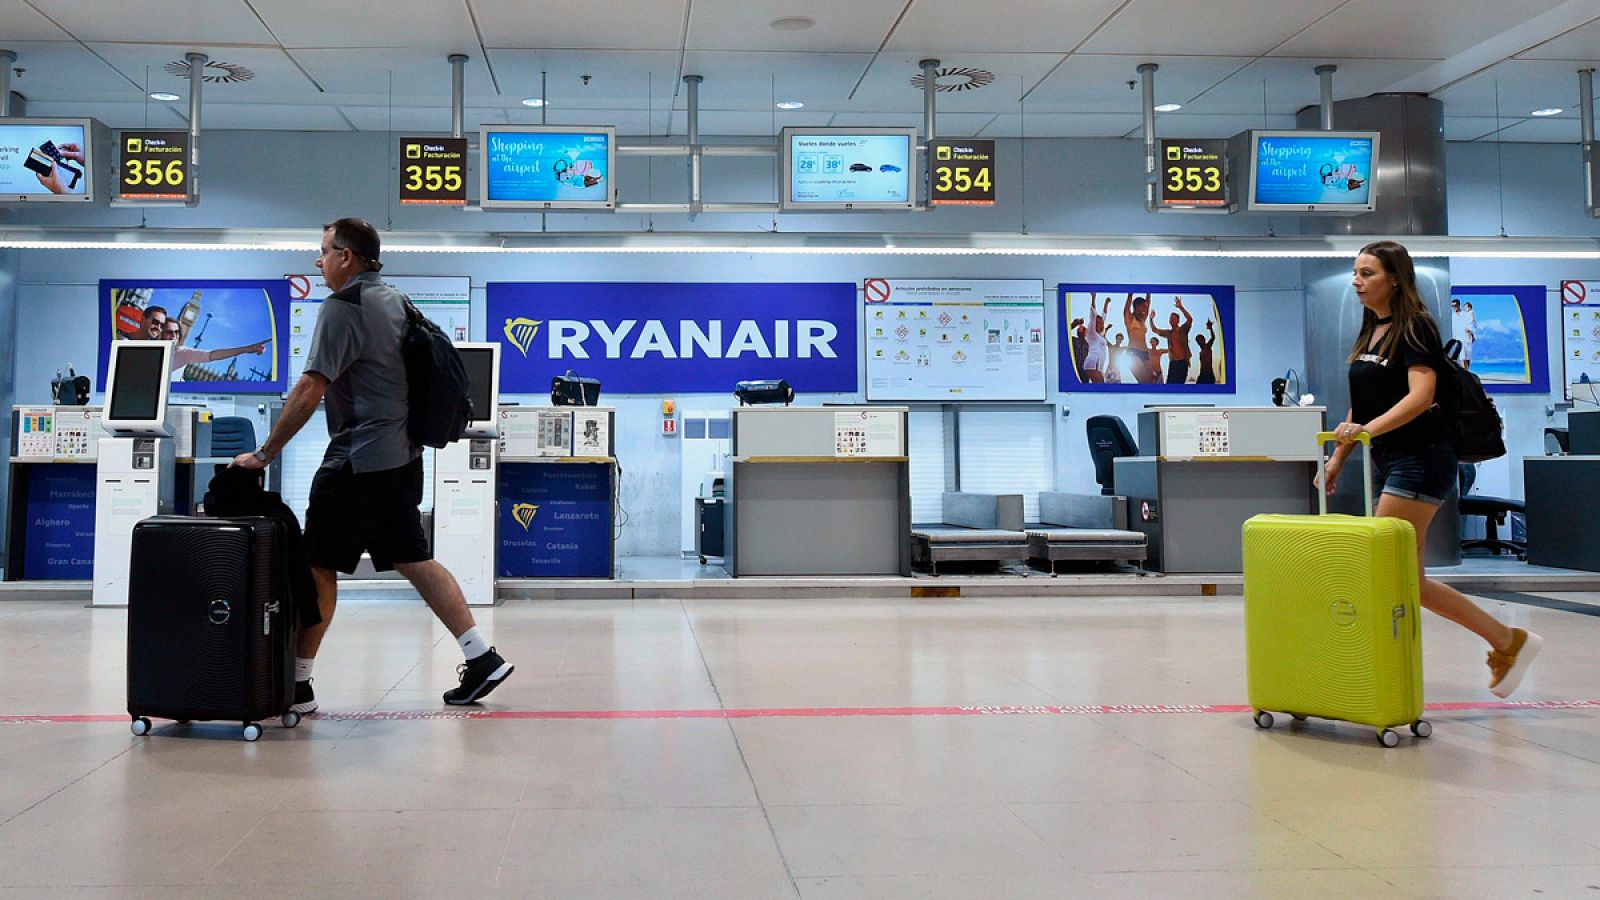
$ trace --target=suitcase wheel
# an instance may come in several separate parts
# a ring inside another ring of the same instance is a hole
[[[144,736],[150,733],[152,727],[151,722],[148,718],[142,717],[137,717],[132,720],[130,728],[133,735],[138,736]]]
[[[1399,745],[1399,734],[1389,729],[1383,729],[1378,732],[1377,738],[1380,744],[1386,748],[1393,748]]]
[[[1274,723],[1274,717],[1272,713],[1265,711],[1259,711],[1254,714],[1254,721],[1258,728],[1265,729],[1270,729]]]
[[[248,742],[253,742],[259,739],[262,733],[262,729],[258,724],[252,723],[247,723],[243,726],[242,733],[243,739]]]
[[[1420,738],[1427,738],[1431,736],[1432,730],[1432,724],[1425,720],[1420,719],[1410,725],[1410,729],[1414,735]]]
[[[284,728],[294,728],[301,722],[301,716],[298,712],[288,711],[281,716],[281,723]]]
[[[1293,719],[1298,722],[1303,722],[1307,720],[1307,716],[1300,714],[1292,714]]]

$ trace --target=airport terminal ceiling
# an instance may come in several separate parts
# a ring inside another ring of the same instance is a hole
[[[451,53],[466,54],[464,123],[470,133],[481,124],[609,124],[619,135],[682,139],[687,129],[685,75],[702,75],[700,132],[707,136],[769,138],[786,126],[920,126],[923,91],[912,84],[920,59],[940,59],[939,135],[972,138],[1140,138],[1141,92],[1129,87],[1141,62],[1159,63],[1156,102],[1181,106],[1157,119],[1159,136],[1228,137],[1246,129],[1293,127],[1295,113],[1320,99],[1316,65],[1337,64],[1336,99],[1385,92],[1421,92],[1443,101],[1447,141],[1578,142],[1578,70],[1600,59],[1600,2],[1457,0],[1447,4],[1381,0],[1218,0],[1013,0],[980,8],[965,0],[869,0],[829,4],[696,0],[662,3],[629,0],[598,15],[552,15],[549,7],[512,0],[398,0],[373,7],[297,0],[133,0],[107,16],[104,5],[86,0],[0,0],[0,48],[17,54],[10,84],[30,117],[94,117],[114,129],[186,127],[185,53],[206,52],[205,130],[449,133],[451,124]]]

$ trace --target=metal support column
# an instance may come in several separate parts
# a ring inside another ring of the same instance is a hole
[[[1142,63],[1136,68],[1142,82],[1143,128],[1144,133],[1145,155],[1146,209],[1150,212],[1156,212],[1156,180],[1157,176],[1156,141],[1154,133],[1155,123],[1155,101],[1154,74],[1160,67],[1153,63]]]
[[[1333,91],[1332,76],[1337,70],[1337,66],[1329,64],[1317,66],[1314,71],[1320,78],[1320,129],[1326,131],[1333,131]]]
[[[464,64],[469,59],[467,55],[458,53],[449,55],[448,60],[452,67],[452,137],[461,138],[464,133]]]
[[[16,63],[17,55],[11,50],[0,50],[0,117],[9,117],[11,113],[11,91],[10,84],[12,76],[12,64]]]
[[[185,205],[192,206],[197,205],[199,196],[200,162],[201,102],[202,98],[204,70],[209,61],[207,54],[195,52],[185,54],[185,59],[189,66],[189,150],[188,197]]]
[[[928,58],[920,60],[919,65],[922,71],[923,81],[924,107],[924,142],[932,141],[937,137],[936,120],[936,93],[937,89],[936,78],[936,72],[941,60]]]
[[[1595,137],[1594,115],[1593,108],[1594,94],[1593,82],[1594,68],[1585,68],[1578,71],[1580,87],[1579,107],[1586,205],[1586,211],[1592,216],[1600,216],[1600,212],[1596,208],[1596,199],[1594,185],[1594,167],[1593,148]]]
[[[700,144],[699,123],[699,87],[703,80],[703,76],[693,74],[682,77],[687,87],[687,119],[690,167],[690,214],[694,215],[702,211],[702,173],[703,149]]]

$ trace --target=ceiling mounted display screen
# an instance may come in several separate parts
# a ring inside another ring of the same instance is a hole
[[[609,127],[482,125],[480,137],[481,205],[486,209],[518,209],[527,210],[572,209],[610,210],[616,205],[612,181],[615,159],[615,128]]]
[[[1379,133],[1371,132],[1305,131],[1251,131],[1250,179],[1247,209],[1253,211],[1358,214],[1373,211],[1377,199],[1376,166],[1379,156]]]
[[[782,150],[780,208],[785,211],[876,210],[915,208],[917,177],[916,128],[810,128],[792,127],[781,130],[780,142]]]
[[[0,119],[0,202],[94,202],[91,121],[86,119]]]

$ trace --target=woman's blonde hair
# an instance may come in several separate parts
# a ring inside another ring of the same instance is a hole
[[[1422,337],[1422,329],[1430,325],[1437,334],[1437,325],[1418,292],[1414,265],[1407,249],[1397,242],[1384,240],[1371,243],[1361,249],[1357,255],[1370,255],[1379,260],[1384,270],[1395,278],[1396,282],[1391,302],[1392,324],[1379,345],[1371,351],[1385,357],[1392,355],[1401,339],[1418,348],[1427,346]],[[1365,353],[1379,324],[1377,315],[1369,308],[1363,308],[1362,324],[1348,360],[1352,362]]]

